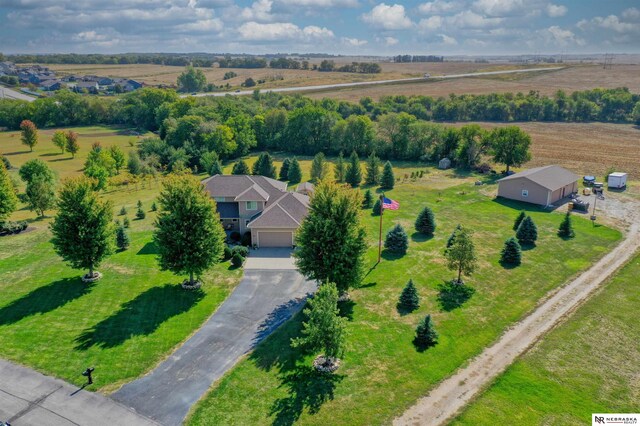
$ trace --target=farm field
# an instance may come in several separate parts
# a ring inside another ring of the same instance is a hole
[[[532,90],[537,91],[544,95],[551,95],[560,90],[567,92],[590,89],[598,87],[607,88],[628,87],[632,93],[640,93],[640,65],[616,65],[611,69],[603,69],[601,65],[572,65],[565,69],[545,72],[524,74],[515,74],[499,76],[488,76],[440,81],[411,82],[407,83],[369,87],[362,87],[338,89],[309,93],[308,97],[317,98],[327,97],[355,102],[366,96],[377,99],[383,96],[406,95],[422,95],[435,97],[446,96],[452,93],[457,94],[480,94],[512,92],[518,92],[527,93]]]
[[[383,71],[378,74],[365,74],[330,72],[322,72],[307,70],[284,70],[267,68],[257,69],[222,68],[200,68],[206,75],[208,82],[220,85],[228,83],[234,87],[239,87],[249,76],[255,80],[263,79],[267,81],[256,88],[270,88],[294,86],[304,86],[395,79],[414,77],[420,77],[426,72],[436,75],[465,73],[508,69],[529,68],[534,66],[483,64],[478,64],[471,62],[445,62],[443,63],[411,63],[407,64],[385,63],[380,63]],[[167,85],[176,84],[177,77],[184,69],[183,67],[142,64],[116,65],[65,65],[53,64],[49,66],[53,70],[65,73],[99,75],[114,77],[127,77],[143,81],[148,84],[154,85],[163,84]],[[238,76],[227,80],[223,79],[224,74],[230,71],[235,72]]]
[[[614,276],[602,290],[575,313],[570,319],[548,335],[527,354],[509,368],[505,373],[455,420],[451,425],[506,424],[532,425],[549,424],[587,424],[593,413],[634,413],[640,409],[640,388],[637,380],[640,370],[638,366],[640,330],[637,325],[640,320],[640,314],[637,307],[640,302],[640,290],[638,280],[640,273],[640,254]]]
[[[457,185],[444,189],[435,189],[425,180],[406,181],[386,195],[400,202],[400,210],[385,212],[384,232],[400,222],[410,236],[409,252],[403,258],[383,253],[383,262],[376,266],[378,221],[367,209],[364,214],[370,247],[366,259],[367,275],[361,287],[350,292],[352,301],[341,304],[341,310],[349,320],[346,352],[340,369],[331,378],[314,372],[310,365],[314,355],[289,348],[290,339],[299,334],[303,317],[299,315],[278,330],[212,388],[211,393],[193,410],[188,425],[239,424],[386,424],[433,386],[496,339],[504,329],[534,308],[542,296],[591,264],[594,260],[610,250],[620,237],[619,232],[603,226],[593,227],[585,218],[575,218],[578,237],[568,242],[554,235],[562,215],[514,203],[496,202],[493,198],[494,184],[478,187],[469,182],[475,177],[449,174],[449,180],[460,179]],[[442,253],[448,237],[458,222],[473,228],[479,259],[479,270],[465,281],[477,291],[468,301],[451,302],[439,286],[454,276],[446,269]],[[527,208],[538,226],[540,238],[536,248],[524,252],[524,265],[513,269],[504,269],[498,262],[499,252],[505,239],[512,234],[512,223],[520,208]],[[423,353],[417,352],[411,344],[416,324],[427,312],[433,316],[441,343]],[[421,297],[421,308],[412,314],[400,315],[396,309],[397,298],[409,278],[414,280]],[[426,239],[413,232],[413,220],[424,205],[434,208],[438,227],[434,238]]]

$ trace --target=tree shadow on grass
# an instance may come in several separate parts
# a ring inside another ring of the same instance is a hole
[[[517,268],[517,267],[521,265],[517,264],[509,263],[503,261],[499,261],[500,264],[504,269],[509,270]]]
[[[424,242],[433,239],[433,235],[431,235],[429,236],[418,232],[414,232],[411,236],[412,241],[417,242]]]
[[[324,403],[333,399],[336,385],[344,379],[344,375],[320,372],[310,366],[300,366],[291,372],[282,375],[280,388],[285,387],[288,389],[288,396],[275,400],[270,410],[270,416],[274,416],[273,426],[289,426],[294,424],[305,410],[310,414],[316,414]]]
[[[465,284],[458,284],[452,281],[448,281],[438,285],[439,292],[437,298],[439,304],[442,310],[448,312],[460,307],[467,301],[470,299],[475,292],[475,289]]]
[[[349,321],[353,321],[353,313],[354,307],[356,304],[353,300],[350,299],[346,300],[338,301],[337,306],[339,310],[339,315],[345,318]]]
[[[154,287],[140,294],[134,299],[122,305],[120,310],[91,328],[85,330],[81,335],[76,338],[76,350],[86,350],[94,346],[102,348],[110,348],[118,346],[134,336],[147,335],[151,334],[163,323],[172,317],[188,311],[205,297],[203,290],[187,291],[176,285],[167,284],[161,287]]]
[[[145,245],[135,254],[140,255],[155,255],[159,253],[157,245],[152,241],[145,243]]]
[[[405,256],[406,253],[397,252],[393,252],[387,249],[383,249],[381,256],[383,259],[391,261],[400,259]]]
[[[37,314],[43,314],[54,310],[90,292],[95,284],[83,283],[79,277],[62,279],[36,289],[0,309],[0,326],[12,324],[17,322],[27,317]]]
[[[404,316],[409,314],[415,311],[418,308],[408,308],[398,303],[397,305],[396,303],[396,310],[400,316]]]
[[[520,243],[522,252],[523,251],[528,251],[533,249],[536,248],[536,244],[534,243]]]
[[[299,298],[295,298],[279,305],[271,312],[267,316],[259,326],[253,341],[253,346],[255,347],[275,330],[292,317],[306,302],[306,298],[311,295],[309,293],[307,296]]]
[[[295,368],[296,363],[304,354],[304,348],[291,348],[291,339],[301,335],[302,325],[305,316],[302,311],[296,313],[293,317],[275,332],[262,341],[248,357],[259,368],[268,372],[273,368],[277,368],[281,371],[289,371]]]

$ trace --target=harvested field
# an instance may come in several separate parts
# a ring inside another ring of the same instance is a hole
[[[307,95],[313,98],[319,98],[328,97],[356,102],[363,97],[368,96],[378,100],[381,96],[400,95],[423,95],[435,97],[446,96],[452,93],[459,94],[485,94],[495,92],[521,92],[526,93],[533,89],[545,95],[551,95],[560,89],[569,92],[600,87],[605,88],[628,87],[633,93],[640,93],[640,65],[616,65],[611,69],[604,69],[599,65],[571,66],[562,70],[525,74],[513,74],[498,76],[490,76],[440,81],[428,81],[370,87],[360,87],[319,92]],[[423,65],[421,64],[401,64],[406,65]]]

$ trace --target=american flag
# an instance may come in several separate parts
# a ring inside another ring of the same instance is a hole
[[[399,204],[397,201],[389,199],[385,197],[383,197],[383,209],[395,210],[399,209]]]

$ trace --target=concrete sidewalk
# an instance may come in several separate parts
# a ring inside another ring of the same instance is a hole
[[[118,425],[137,426],[157,426],[157,423],[136,413],[132,410],[100,394],[81,390],[77,387],[60,380],[42,374],[27,368],[16,365],[4,360],[0,360],[0,421],[10,422],[12,426],[69,426],[73,425],[108,426]]]

